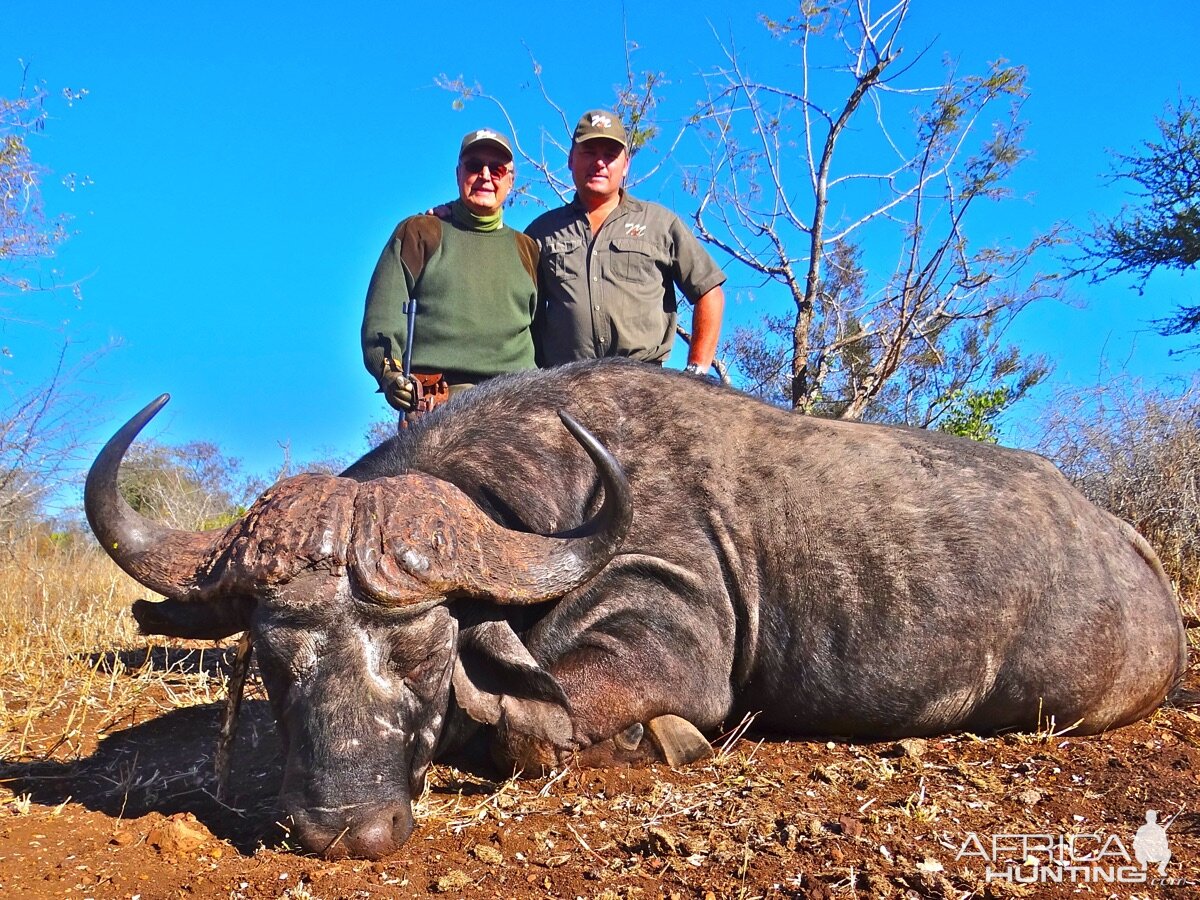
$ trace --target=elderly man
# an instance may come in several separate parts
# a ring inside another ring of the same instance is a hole
[[[671,350],[677,322],[676,285],[693,305],[692,336],[686,370],[706,375],[715,355],[724,303],[722,271],[678,217],[661,205],[636,200],[622,188],[629,166],[627,137],[619,116],[607,110],[585,112],[575,129],[568,161],[577,190],[573,202],[537,217],[524,232],[536,241],[540,251],[538,320],[535,328],[542,366],[605,356],[624,356],[661,364]]]
[[[531,327],[537,303],[537,247],[530,238],[502,224],[502,206],[514,183],[513,155],[508,139],[497,131],[482,129],[468,133],[461,142],[457,168],[459,199],[452,204],[446,222],[432,215],[417,215],[400,222],[383,250],[370,281],[361,333],[364,364],[391,406],[407,414],[429,411],[457,391],[498,374],[534,368],[535,361]],[[411,376],[404,376],[401,363],[408,338],[405,305],[411,297],[417,304],[410,359]]]

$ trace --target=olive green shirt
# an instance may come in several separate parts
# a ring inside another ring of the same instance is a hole
[[[671,349],[678,317],[676,285],[691,303],[725,281],[724,273],[678,216],[661,205],[641,201],[622,191],[620,202],[594,236],[578,196],[569,204],[540,215],[525,231],[539,247],[539,308],[535,330],[541,366],[559,365],[574,360],[620,355],[646,361],[663,361]]]
[[[412,371],[448,373],[448,380],[476,382],[498,374],[535,368],[531,327],[536,308],[536,247],[530,239],[506,226],[487,231],[466,226],[463,216],[445,222],[434,216],[421,215],[402,220],[387,243],[376,266],[368,290],[361,333],[364,364],[371,375],[380,380],[386,356],[401,364],[407,330],[404,306],[410,295],[418,299],[411,362]]]

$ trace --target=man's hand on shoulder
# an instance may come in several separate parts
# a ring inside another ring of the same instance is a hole
[[[451,208],[452,204],[449,202],[445,202],[425,211],[423,214],[437,217],[442,220],[450,220],[451,216]]]

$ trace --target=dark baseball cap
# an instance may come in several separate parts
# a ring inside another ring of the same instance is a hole
[[[577,144],[590,140],[600,138],[606,138],[619,142],[624,148],[628,146],[625,129],[619,116],[609,110],[597,109],[586,112],[578,122],[573,135],[573,143]]]
[[[514,158],[510,144],[506,136],[498,131],[484,128],[469,132],[463,138],[460,146],[459,159],[463,157],[469,149],[478,145],[490,145],[502,151],[510,161]]]

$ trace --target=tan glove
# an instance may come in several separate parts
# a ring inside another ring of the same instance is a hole
[[[385,366],[381,381],[381,387],[386,400],[394,409],[405,412],[411,412],[415,409],[417,401],[417,392],[416,381],[410,376],[406,376],[397,368]]]

